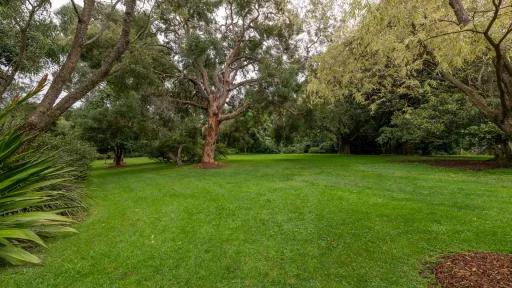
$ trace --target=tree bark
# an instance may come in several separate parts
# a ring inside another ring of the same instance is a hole
[[[216,144],[220,129],[220,124],[219,115],[215,108],[208,110],[208,122],[206,127],[203,150],[202,160],[201,162],[202,164],[211,165],[215,164],[215,154]]]
[[[114,150],[114,166],[119,168],[120,166],[121,168],[124,164],[124,149],[123,149],[120,147],[116,147]]]
[[[344,142],[342,139],[341,148],[341,154],[347,154],[347,155],[351,154],[351,144],[350,142],[345,140]]]
[[[182,150],[184,145],[182,144],[180,144],[177,151],[177,153],[175,156],[172,152],[168,154],[168,156],[171,160],[175,162],[176,166],[180,167],[181,166],[183,165],[182,158],[181,159]]]
[[[414,144],[409,142],[405,142],[404,144],[403,142],[403,148],[402,146],[403,154],[406,155],[411,155],[415,154],[415,146]]]
[[[471,21],[471,19],[468,14],[460,0],[449,0],[449,4],[452,8],[459,24],[463,26],[464,26],[468,25]]]
[[[342,137],[338,135],[336,137],[336,151],[338,154],[342,154]]]
[[[493,38],[493,36],[490,32],[500,15],[500,10],[505,9],[502,5],[502,1],[492,1],[494,8],[493,16],[487,24],[485,30],[479,32],[493,49],[494,53],[494,66],[496,77],[496,81],[500,104],[499,108],[495,108],[487,103],[485,93],[464,83],[445,71],[441,71],[441,76],[465,93],[472,104],[482,112],[488,119],[499,127],[506,137],[503,143],[499,144],[496,148],[496,158],[512,161],[512,149],[509,142],[512,137],[512,117],[511,113],[512,105],[512,94],[508,88],[510,84],[510,77],[512,77],[512,65],[507,57],[509,51],[509,47],[504,47],[503,41],[508,37],[512,31],[510,28],[505,30],[503,35],[497,40]],[[461,0],[448,0],[459,25],[463,27],[471,23],[472,20],[464,6]]]
[[[182,158],[181,159],[182,150],[184,145],[182,144],[183,145],[179,145],[179,146],[176,159],[176,164],[178,167],[183,165]]]
[[[105,58],[101,66],[79,85],[75,90],[71,91],[57,102],[62,92],[64,87],[70,80],[72,75],[75,71],[83,48],[85,44],[87,32],[94,8],[95,0],[85,0],[83,9],[80,15],[72,45],[65,61],[57,73],[42,100],[38,105],[35,112],[31,115],[27,121],[25,129],[29,132],[39,132],[49,128],[51,124],[74,104],[81,99],[107,77],[113,67],[121,58],[124,53],[128,48],[130,40],[131,25],[133,21],[136,5],[136,0],[125,0],[125,9],[122,27],[120,35],[115,46]]]
[[[512,143],[509,139],[505,138],[499,141],[496,146],[495,151],[495,159],[496,161],[505,162],[512,162]]]

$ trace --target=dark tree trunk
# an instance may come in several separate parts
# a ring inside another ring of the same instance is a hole
[[[341,154],[351,154],[351,144],[350,142],[346,140],[344,142],[342,139],[341,148]]]
[[[124,149],[120,148],[116,148],[114,152],[114,166],[116,167],[120,167],[124,166]]]
[[[411,155],[415,154],[415,145],[413,143],[405,142],[402,147],[403,149],[403,154],[406,155]]]
[[[501,162],[512,162],[512,146],[511,142],[507,139],[501,139],[497,145],[495,149],[495,160]]]
[[[338,154],[342,154],[342,141],[343,141],[341,136],[337,135],[336,138],[336,148],[335,146],[336,151]]]
[[[202,159],[201,163],[203,164],[210,165],[215,164],[215,155],[216,143],[220,129],[220,122],[218,113],[215,113],[215,111],[208,111],[208,121],[204,137],[204,143]],[[211,109],[214,110],[216,109]]]

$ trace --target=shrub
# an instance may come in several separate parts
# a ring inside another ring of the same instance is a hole
[[[12,264],[32,263],[36,264],[42,262],[39,258],[29,252],[24,247],[29,243],[46,246],[40,236],[47,236],[65,232],[76,232],[70,225],[72,220],[60,214],[70,209],[63,207],[56,209],[51,207],[59,206],[59,201],[64,193],[56,188],[70,180],[67,176],[70,169],[58,164],[49,157],[34,156],[27,143],[28,138],[18,129],[10,132],[3,132],[0,136],[0,258]],[[41,81],[36,88],[25,97],[9,105],[0,115],[0,121],[20,103],[24,102],[32,96],[37,94],[44,86],[44,81]],[[19,152],[23,146],[23,153]]]
[[[70,123],[63,119],[60,119],[54,129],[48,133],[40,135],[31,145],[34,150],[42,151],[44,155],[48,156],[52,155],[57,164],[66,166],[74,169],[76,178],[83,179],[87,176],[89,166],[97,157],[96,148],[89,143],[80,139],[78,132],[70,127]]]

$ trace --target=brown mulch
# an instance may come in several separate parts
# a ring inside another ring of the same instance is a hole
[[[441,258],[439,263],[433,268],[433,272],[436,279],[441,286],[445,288],[508,288],[512,287],[512,255],[494,253],[479,252],[475,253],[463,253],[448,255]]]
[[[440,160],[419,160],[414,162],[425,163],[434,166],[450,168],[460,168],[470,170],[475,170],[475,171],[491,169],[506,168],[512,168],[512,164],[508,163],[501,162],[490,160],[444,160],[438,159]]]

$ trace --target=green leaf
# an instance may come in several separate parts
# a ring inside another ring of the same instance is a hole
[[[2,258],[14,265],[18,265],[26,263],[36,264],[40,264],[41,260],[36,256],[32,254],[21,248],[16,247],[12,245],[8,245],[6,246],[0,246],[0,258]]]
[[[44,247],[46,247],[46,246],[43,240],[33,232],[27,229],[3,229],[5,230],[0,230],[0,238],[5,238],[18,239],[29,240],[38,244]]]

